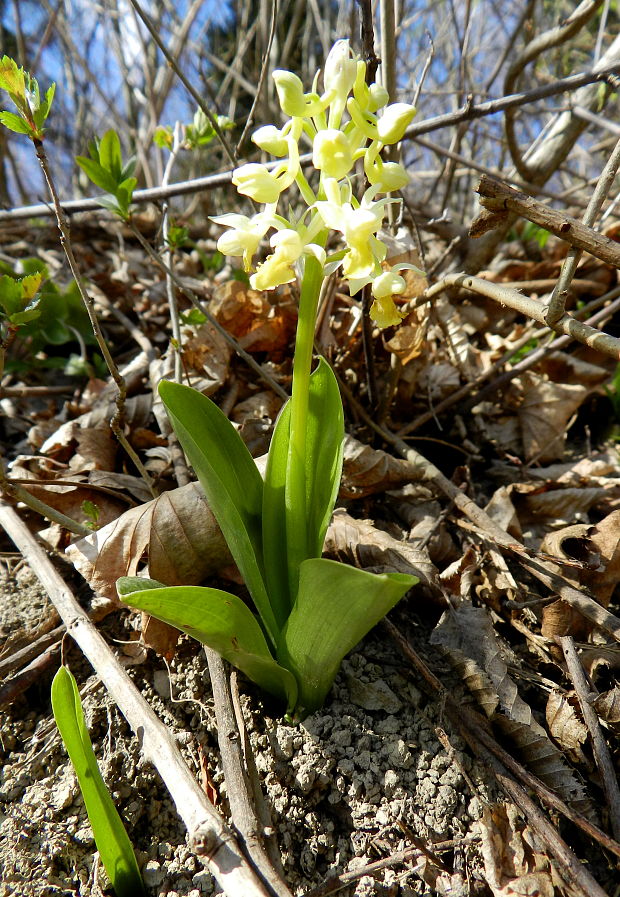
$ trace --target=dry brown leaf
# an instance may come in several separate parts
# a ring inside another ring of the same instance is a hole
[[[156,499],[126,512],[113,522],[68,547],[67,554],[76,567],[96,592],[110,598],[116,598],[116,581],[120,576],[136,575],[141,565],[147,559],[150,576],[168,585],[198,584],[212,572],[232,562],[227,546],[199,484],[191,483],[186,486],[164,493]]]
[[[277,361],[282,353],[286,352],[295,329],[297,314],[295,306],[290,299],[272,306],[269,295],[252,290],[239,281],[229,281],[216,288],[214,297],[210,304],[210,309],[220,324],[237,339],[242,347],[249,352],[269,352],[271,359]]]
[[[512,804],[498,804],[485,807],[480,821],[482,842],[481,851],[484,863],[485,878],[495,897],[553,897],[565,892],[560,888],[561,882],[541,843],[533,830],[522,820],[516,807]]]
[[[550,734],[558,745],[567,753],[573,762],[588,764],[582,748],[588,738],[588,731],[587,727],[577,713],[578,702],[574,693],[564,694],[557,691],[551,691],[548,698],[546,708],[546,719]]]
[[[362,568],[375,567],[384,567],[394,571],[416,575],[425,584],[432,583],[437,573],[426,552],[418,549],[405,542],[401,542],[384,532],[376,528],[368,521],[354,519],[341,509],[337,509],[328,530],[325,545],[326,553],[346,558]]]
[[[508,651],[507,646],[500,645],[489,614],[485,609],[465,605],[444,614],[431,635],[431,643],[441,646],[452,663],[465,680],[488,716],[515,744],[523,760],[538,777],[561,795],[569,803],[580,806],[587,812],[584,789],[542,727],[536,720],[530,706],[520,697],[517,686],[510,674],[504,656]]]
[[[616,733],[620,733],[620,687],[617,686],[601,694],[593,701],[592,705],[597,713]]]
[[[450,594],[464,600],[470,598],[474,577],[477,572],[479,561],[477,553],[472,547],[469,547],[463,556],[451,564],[442,571],[439,578],[442,585]]]
[[[428,320],[426,310],[421,307],[414,309],[407,315],[390,340],[385,341],[385,347],[400,360],[403,367],[421,354],[425,346],[426,334]]]
[[[560,646],[553,643],[556,637],[571,635],[575,639],[582,641],[586,639],[592,630],[592,623],[588,620],[575,608],[561,598],[551,603],[544,606],[542,613],[541,634],[552,642],[550,646],[551,652],[556,659],[560,659],[563,655]]]
[[[202,377],[207,378],[213,385],[209,390],[209,395],[222,386],[227,377],[232,349],[222,334],[208,322],[195,329],[184,331],[181,356],[183,360],[184,370],[192,372],[196,372]]]
[[[521,382],[523,389],[523,397],[518,413],[525,456],[527,460],[549,461],[563,457],[568,422],[588,393],[589,387],[576,384],[553,383],[531,372],[526,372],[521,375]]]
[[[503,529],[518,540],[521,541],[523,537],[521,526],[511,496],[512,490],[511,486],[501,486],[494,493],[485,509],[486,513]]]
[[[382,450],[373,449],[347,434],[344,443],[344,453],[343,476],[339,493],[340,497],[345,499],[360,498],[374,493],[393,489],[405,483],[425,478],[423,469],[403,459],[399,459]]]

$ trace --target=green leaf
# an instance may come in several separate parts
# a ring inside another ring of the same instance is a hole
[[[2,275],[0,278],[0,306],[7,316],[21,311],[23,307],[22,298],[22,289],[20,281],[8,275]]]
[[[120,141],[118,134],[110,128],[101,139],[99,146],[99,161],[102,167],[113,176],[115,184],[118,184],[121,179],[122,163],[122,155]]]
[[[62,738],[76,773],[97,847],[107,874],[118,897],[133,897],[146,894],[132,846],[100,773],[85,723],[78,690],[74,677],[65,667],[60,667],[52,683],[51,694],[53,713]]]
[[[294,674],[300,687],[296,716],[302,718],[322,705],[337,673],[342,659],[404,595],[418,580],[412,576],[394,573],[377,575],[327,559],[319,558],[305,561],[301,564],[298,597],[283,632],[276,659]]]
[[[11,57],[4,55],[0,61],[0,88],[25,100],[25,77],[24,72]]]
[[[210,399],[189,387],[163,380],[159,385],[159,391],[175,431],[188,458],[196,473],[234,559],[243,577],[270,638],[275,646],[280,631],[265,587],[262,553],[262,503],[263,481],[254,462],[241,438],[228,419]]]
[[[91,181],[102,189],[107,193],[114,195],[117,187],[117,182],[110,172],[105,169],[98,161],[82,156],[77,156],[76,161]]]
[[[339,388],[332,370],[322,357],[310,380],[306,446],[306,542],[304,559],[321,556],[326,530],[330,520],[339,487],[342,467],[344,428],[344,418]],[[286,557],[287,535],[286,506],[286,490],[287,468],[290,463],[289,446],[290,403],[286,404],[278,418],[270,447],[263,494],[263,547],[267,586],[272,602],[286,618],[294,602],[299,574],[298,564]]]
[[[144,589],[145,579],[134,578],[119,579],[117,585],[119,594],[124,602],[172,625],[216,651],[263,689],[286,701],[289,710],[296,704],[297,684],[293,675],[277,663],[271,654],[258,621],[241,599],[230,593],[216,589],[194,586],[165,587],[158,583]],[[143,591],[132,591],[138,587]]]
[[[32,127],[18,114],[7,111],[2,111],[0,114],[0,123],[13,132],[25,134],[30,136],[33,132]]]

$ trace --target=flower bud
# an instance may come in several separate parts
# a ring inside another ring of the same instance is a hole
[[[397,103],[387,106],[382,117],[379,119],[377,127],[379,140],[384,144],[394,144],[398,142],[402,139],[407,128],[416,113],[415,107],[409,104],[401,103]]]
[[[387,104],[389,100],[389,93],[383,85],[376,83],[372,83],[369,87],[368,111],[375,112]]]
[[[261,149],[275,156],[280,157],[286,156],[288,152],[288,143],[286,138],[278,128],[273,125],[266,125],[256,130],[252,136],[252,141]]]
[[[375,299],[383,299],[395,294],[402,294],[406,288],[406,282],[403,277],[391,271],[385,271],[374,279],[372,285],[372,293]]]
[[[383,162],[379,157],[374,164],[365,167],[366,172],[369,182],[376,187],[377,192],[387,193],[399,190],[408,184],[410,179],[408,174],[402,164],[395,162]]]
[[[351,54],[348,40],[337,40],[329,53],[325,63],[323,81],[325,91],[335,90],[340,97],[345,98],[349,93],[355,80],[357,71],[357,58],[351,58]]]
[[[283,188],[280,180],[264,166],[256,163],[248,163],[235,170],[233,174],[232,182],[237,188],[238,192],[251,198],[257,202],[267,204],[277,202]]]
[[[315,168],[324,171],[328,177],[340,180],[349,172],[353,164],[352,154],[350,145],[345,135],[342,131],[334,129],[323,129],[316,134],[313,145],[313,164]]]
[[[279,101],[283,112],[290,117],[302,117],[307,114],[307,103],[301,79],[293,73],[283,70],[275,70],[272,76],[275,83]]]

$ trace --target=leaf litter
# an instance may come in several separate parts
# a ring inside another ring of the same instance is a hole
[[[570,894],[557,861],[451,729],[449,756],[434,729],[446,725],[440,702],[424,694],[387,637],[379,629],[346,659],[326,707],[297,728],[284,724],[251,686],[243,683],[241,700],[260,776],[271,807],[287,880],[297,894],[306,894],[336,872],[354,876],[345,893],[359,896],[467,893],[473,881],[497,894]],[[326,552],[361,567],[415,573],[423,584],[392,617],[464,706],[482,709],[494,734],[525,766],[578,812],[605,827],[605,811],[588,735],[554,639],[573,634],[591,679],[592,701],[613,751],[619,732],[618,647],[609,630],[597,627],[557,592],[546,590],[488,540],[462,526],[453,506],[421,467],[394,456],[389,445],[373,435],[351,400],[340,505],[328,532]],[[477,398],[486,374],[531,328],[513,312],[487,302],[446,295],[433,307],[411,308],[402,327],[374,340],[380,387],[391,400],[386,421],[396,433],[431,412],[410,437],[504,529],[549,563],[562,578],[615,614],[618,595],[620,472],[610,394],[613,369],[606,358],[584,347],[551,352],[496,393]],[[158,484],[155,500],[109,436],[108,422],[115,406],[107,383],[93,376],[78,387],[59,376],[67,396],[2,398],[8,421],[5,449],[10,473],[44,502],[83,523],[86,501],[97,507],[97,524],[90,536],[75,540],[31,514],[31,525],[69,560],[98,597],[90,603],[116,600],[115,579],[142,572],[169,584],[207,582],[238,589],[238,575],[198,485],[175,486],[174,438],[163,429],[151,387],[174,370],[174,353],[168,348],[166,295],[160,276],[128,239],[122,251],[101,230],[95,254],[82,249],[99,288],[142,333],[139,346],[104,303],[101,312],[131,377],[125,431]],[[96,893],[92,843],[78,790],[51,729],[44,688],[28,690],[2,713],[3,774],[0,855],[5,871],[0,894]],[[105,695],[94,686],[86,697],[90,725],[117,803],[131,825],[149,894],[216,894],[215,884],[191,852],[165,791]],[[206,664],[195,644],[164,632],[148,634],[149,621],[109,607],[101,627],[150,701],[173,731],[197,777],[206,769],[211,793],[227,813]],[[205,322],[182,326],[181,362],[186,380],[219,401],[260,464],[282,401],[239,360],[219,332]],[[229,279],[209,286],[210,312],[276,383],[288,389],[296,296],[289,286],[268,297]],[[360,331],[350,298],[336,289],[329,308],[325,351],[348,390],[358,395],[365,378]],[[540,263],[518,260],[488,273],[488,278],[543,292],[559,270],[552,243]],[[586,302],[614,284],[609,266],[590,260],[572,287]],[[594,846],[574,843],[605,882],[606,864]],[[3,616],[3,631],[41,631],[16,608],[16,620]],[[470,389],[464,403],[434,411],[463,385]],[[14,374],[8,386],[26,388],[41,382]],[[73,651],[70,662],[85,683],[90,675]],[[197,281],[196,264],[180,259],[187,280]],[[406,300],[414,302],[424,285],[408,281]],[[367,865],[385,860],[382,870],[363,875]]]

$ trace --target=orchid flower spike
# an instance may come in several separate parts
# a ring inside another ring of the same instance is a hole
[[[218,248],[224,254],[242,257],[245,270],[250,272],[253,258],[263,238],[273,230],[269,241],[272,251],[249,279],[254,289],[271,290],[296,279],[308,253],[320,259],[325,275],[340,267],[353,295],[365,284],[371,283],[374,300],[370,315],[381,328],[399,323],[402,317],[392,299],[406,291],[405,279],[397,272],[407,266],[399,265],[386,269],[387,248],[379,236],[387,204],[399,201],[389,195],[407,185],[409,177],[403,164],[381,159],[382,148],[401,141],[416,109],[408,103],[388,103],[387,91],[379,84],[366,84],[366,65],[351,49],[348,40],[337,40],[326,58],[322,76],[323,93],[318,74],[308,93],[298,75],[281,69],[272,73],[280,106],[287,119],[281,129],[270,123],[259,128],[251,138],[258,148],[280,160],[273,168],[253,161],[234,170],[233,181],[238,191],[266,207],[252,217],[236,214],[221,215],[211,220],[230,229],[218,239]],[[293,220],[275,212],[281,196],[295,184],[307,210]],[[300,168],[299,141],[303,133],[312,140],[312,163],[319,176],[316,194]],[[360,201],[354,197],[350,179],[357,160],[362,160],[370,187]],[[340,234],[344,249],[328,257],[323,249],[330,229]]]

